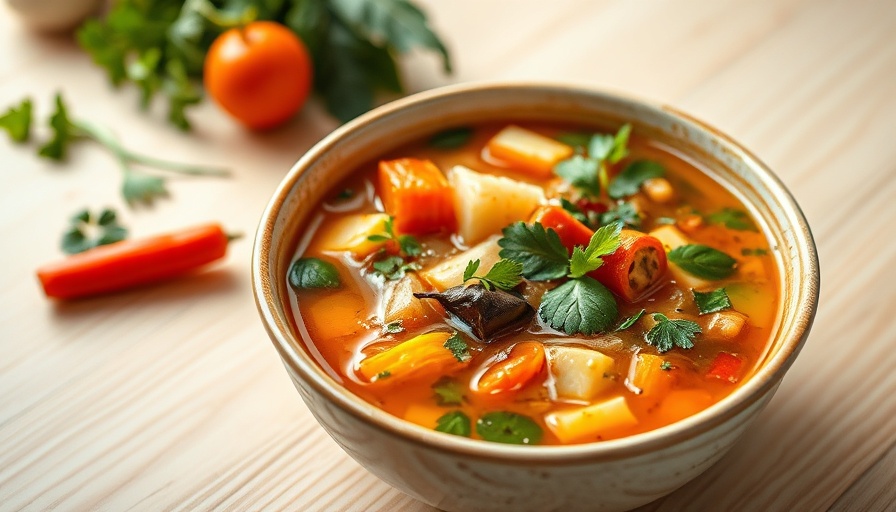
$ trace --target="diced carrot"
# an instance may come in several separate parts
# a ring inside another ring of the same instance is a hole
[[[395,227],[398,232],[418,235],[443,231],[454,232],[456,224],[452,191],[445,177],[432,161],[408,158],[379,162],[379,193],[386,211],[395,218]]]
[[[533,215],[530,220],[531,223],[540,222],[545,229],[549,228],[556,231],[561,241],[571,254],[574,247],[577,246],[587,247],[593,234],[592,230],[573,217],[569,212],[560,207],[554,206],[545,206],[538,209]]]
[[[670,392],[660,404],[656,411],[657,420],[664,424],[672,423],[693,415],[703,410],[712,405],[713,401],[712,395],[708,391],[701,389],[687,389],[685,390],[677,390]]]
[[[545,352],[541,343],[535,342],[522,342],[514,345],[507,358],[491,366],[479,379],[475,391],[480,394],[490,395],[520,389],[541,372],[545,364]]]
[[[654,237],[634,230],[623,229],[620,234],[620,246],[614,253],[603,258],[603,265],[589,275],[603,284],[618,296],[630,302],[635,302],[653,289],[655,284],[665,275],[667,268],[667,257],[661,241]]]
[[[712,362],[706,375],[707,378],[713,378],[718,379],[732,383],[737,383],[740,376],[743,360],[737,356],[726,352],[720,352]]]
[[[511,165],[537,178],[551,178],[554,165],[560,161],[570,157],[574,151],[572,147],[534,132],[510,124],[486,143],[490,155]]]
[[[673,376],[669,370],[664,370],[663,366],[666,360],[662,357],[649,354],[638,354],[635,358],[636,360],[634,374],[631,378],[630,383],[641,391],[640,395],[645,397],[658,398],[666,394],[669,390],[673,380]]]
[[[446,332],[430,332],[413,338],[383,352],[376,354],[361,361],[359,367],[359,372],[367,381],[388,384],[394,382],[425,378],[435,379],[443,375],[452,373],[466,366],[469,362],[469,358],[463,361],[458,360],[452,351],[445,347],[445,343],[453,334]]]

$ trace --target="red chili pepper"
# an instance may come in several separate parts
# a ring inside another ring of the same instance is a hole
[[[593,231],[576,219],[568,212],[562,208],[554,206],[546,206],[537,210],[531,219],[531,223],[538,222],[546,229],[550,228],[557,232],[561,241],[571,254],[574,246],[588,247]]]
[[[735,355],[725,352],[720,352],[712,362],[706,375],[707,378],[714,378],[726,381],[732,383],[737,383],[739,379],[741,368],[743,364],[743,360]]]
[[[653,288],[656,283],[660,280],[667,270],[667,260],[665,251],[661,242],[656,238],[634,230],[623,229],[620,234],[620,246],[613,254],[603,257],[603,265],[589,274],[608,288],[617,295],[631,302],[638,300]]]
[[[40,268],[36,273],[47,296],[63,299],[73,299],[122,290],[128,288],[174,277],[221,258],[226,254],[229,237],[218,224],[209,224],[186,229],[181,231],[140,240],[128,240],[94,248]]]

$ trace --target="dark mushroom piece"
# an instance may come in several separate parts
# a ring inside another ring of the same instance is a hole
[[[488,343],[500,337],[522,329],[531,321],[535,314],[534,308],[519,294],[496,289],[488,290],[480,284],[469,286],[455,286],[442,292],[414,293],[414,296],[420,299],[433,299],[439,302],[450,315],[469,327],[473,335],[480,341]]]

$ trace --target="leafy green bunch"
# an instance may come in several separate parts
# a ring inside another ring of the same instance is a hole
[[[377,90],[402,94],[403,88],[396,64],[396,56],[416,48],[433,50],[441,56],[444,70],[451,72],[451,62],[447,49],[428,24],[425,14],[408,0],[118,0],[104,19],[87,21],[77,33],[78,41],[98,65],[105,68],[113,85],[132,83],[141,91],[141,106],[147,109],[156,93],[160,93],[168,99],[168,120],[185,131],[191,127],[185,113],[186,108],[201,101],[202,91],[197,82],[201,77],[206,53],[216,37],[229,28],[247,23],[253,19],[278,21],[294,31],[308,47],[314,63],[314,87],[324,98],[328,111],[344,122],[372,108]]]

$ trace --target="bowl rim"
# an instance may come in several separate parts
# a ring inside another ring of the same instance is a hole
[[[253,291],[257,308],[267,331],[289,372],[311,386],[331,403],[363,422],[391,436],[431,449],[477,459],[527,464],[556,465],[577,461],[613,460],[627,458],[679,444],[721,425],[746,409],[779,383],[806,341],[817,310],[820,284],[820,272],[816,247],[804,214],[789,191],[771,169],[748,150],[720,130],[670,106],[582,84],[536,81],[480,81],[446,86],[414,94],[380,106],[339,127],[317,143],[299,158],[278,186],[261,217],[254,243],[251,262]],[[759,178],[770,194],[791,220],[794,236],[800,241],[795,248],[807,272],[794,275],[796,307],[793,315],[793,328],[783,335],[781,347],[757,369],[751,377],[723,399],[697,414],[658,429],[612,440],[572,445],[525,446],[492,443],[439,433],[396,417],[367,402],[333,380],[309,355],[290,340],[291,333],[280,330],[274,316],[279,303],[266,274],[270,267],[271,241],[277,219],[292,190],[304,171],[348,134],[374,121],[391,116],[411,106],[418,106],[455,96],[510,90],[583,96],[632,105],[674,118],[678,122],[703,132],[746,164]]]

